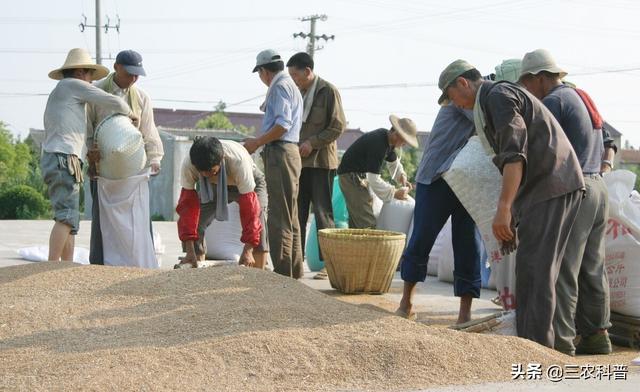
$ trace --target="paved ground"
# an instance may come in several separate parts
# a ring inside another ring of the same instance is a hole
[[[556,383],[544,380],[534,381],[525,381],[521,380],[508,383],[476,384],[471,385],[429,389],[425,391],[453,392],[462,391],[503,391],[507,392],[528,391],[567,391],[576,392],[580,391],[637,392],[640,388],[640,366],[629,366],[628,381],[604,381],[566,380]],[[456,321],[459,300],[453,296],[452,284],[440,282],[435,277],[428,277],[426,282],[418,286],[416,306],[418,321],[432,325],[446,327]],[[17,248],[39,245],[46,245],[53,221],[0,221],[0,267],[28,263],[20,258],[16,252]],[[312,280],[315,273],[307,272],[302,282],[320,291],[344,301],[364,306],[375,306],[392,312],[396,309],[402,290],[402,282],[397,275],[388,294],[381,295],[342,295],[331,288],[328,281]],[[162,268],[171,268],[181,254],[175,222],[154,222],[154,229],[159,232],[165,251],[160,257]],[[496,291],[482,289],[481,299],[473,301],[473,318],[481,317],[494,313],[500,309],[489,300],[497,295]],[[88,248],[90,225],[90,221],[82,221],[80,232],[76,239],[76,246]],[[620,353],[622,358],[630,358],[629,349],[616,348]],[[598,364],[597,357],[594,357],[594,364]]]

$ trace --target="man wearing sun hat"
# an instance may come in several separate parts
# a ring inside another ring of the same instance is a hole
[[[147,76],[142,64],[142,56],[134,50],[125,50],[118,53],[114,65],[114,71],[105,78],[94,83],[98,88],[122,98],[127,102],[133,113],[139,119],[137,126],[143,138],[146,155],[148,160],[147,164],[151,169],[151,175],[157,175],[160,170],[161,160],[164,154],[162,142],[158,131],[155,125],[151,100],[147,93],[135,85],[140,76]],[[95,264],[104,264],[103,246],[100,219],[97,179],[93,175],[90,181],[90,187],[92,199],[92,214],[90,248],[90,263]],[[93,151],[97,148],[94,144],[94,131],[103,119],[112,114],[95,105],[87,105],[88,126],[86,143],[88,151],[93,152],[88,155],[90,165],[95,165],[91,157],[100,158]],[[92,166],[91,174],[97,174],[96,169]],[[142,186],[148,187],[148,182]]]
[[[42,146],[43,152],[41,163],[43,178],[48,187],[49,196],[54,212],[55,223],[50,235],[49,246],[49,261],[61,260],[73,261],[74,237],[79,227],[79,197],[80,185],[83,181],[81,156],[86,133],[86,104],[90,103],[112,112],[133,115],[127,105],[122,99],[107,93],[88,83],[106,76],[109,72],[104,66],[95,64],[86,50],[79,48],[70,50],[63,65],[49,73],[50,78],[59,81],[49,96],[44,114],[45,139]]]
[[[567,137],[553,115],[542,103],[522,87],[506,81],[496,83],[483,80],[477,69],[464,60],[455,60],[441,73],[438,85],[442,92],[438,102],[452,101],[458,107],[474,110],[474,121],[477,131],[489,144],[495,154],[493,161],[503,175],[502,186],[492,229],[495,236],[505,247],[512,248],[516,241],[516,226],[519,243],[516,258],[516,324],[518,335],[549,347],[554,347],[553,323],[556,301],[555,285],[570,232],[576,218],[584,192],[584,182],[579,162]]]
[[[299,280],[303,275],[303,261],[297,205],[297,200],[299,189],[299,179],[302,165],[298,145],[303,113],[303,98],[297,86],[284,68],[284,63],[279,53],[271,49],[267,49],[258,54],[253,72],[257,72],[260,79],[268,88],[261,110],[265,113],[261,129],[254,138],[245,139],[244,146],[251,155],[263,146],[262,156],[269,203],[267,222],[271,255],[275,272]]]
[[[605,235],[608,216],[608,192],[600,171],[605,147],[601,130],[602,124],[594,125],[589,110],[582,97],[584,93],[563,83],[562,79],[568,74],[560,68],[547,50],[539,49],[525,54],[522,63],[520,82],[550,110],[561,125],[576,153],[582,169],[586,191],[568,241],[556,286],[557,298],[554,319],[555,349],[569,355],[580,354],[609,354],[612,349],[607,330],[610,326],[609,288],[605,268]],[[576,336],[576,326],[582,337],[580,344],[576,347],[573,342]]]
[[[376,228],[376,219],[373,212],[373,200],[369,188],[383,201],[390,201],[394,199],[406,199],[411,186],[400,160],[396,152],[396,148],[400,148],[406,144],[416,148],[418,144],[417,137],[417,129],[414,122],[410,119],[390,115],[389,119],[392,126],[390,130],[382,128],[366,133],[360,137],[345,151],[337,171],[341,190],[344,195],[349,217],[349,228]],[[381,178],[382,165],[386,162],[394,180],[404,187],[398,189]]]

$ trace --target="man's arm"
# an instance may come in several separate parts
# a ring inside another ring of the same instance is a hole
[[[139,129],[143,137],[145,145],[145,150],[151,166],[152,174],[156,174],[160,171],[161,161],[164,154],[163,144],[155,124],[153,114],[153,110],[150,98],[145,93],[138,89],[140,95],[142,112],[140,116]]]
[[[121,98],[106,92],[103,90],[89,83],[81,82],[75,85],[74,91],[82,101],[94,105],[107,112],[118,113],[129,115],[131,114],[131,110],[127,103]]]
[[[244,146],[251,155],[261,146],[280,139],[291,127],[293,124],[291,104],[285,90],[282,87],[276,87],[271,98],[272,101],[266,104],[271,107],[268,109],[274,111],[276,117],[274,126],[259,137],[245,139]]]
[[[503,170],[503,174],[502,187],[495,216],[492,227],[494,235],[498,240],[503,242],[510,241],[514,238],[514,234],[511,228],[512,217],[511,210],[523,177],[523,161],[516,161],[504,165]]]

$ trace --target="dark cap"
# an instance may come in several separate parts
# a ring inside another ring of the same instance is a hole
[[[130,74],[135,75],[142,76],[146,76],[146,72],[142,66],[142,56],[138,52],[131,50],[125,50],[118,53],[115,63],[123,65],[125,70]]]

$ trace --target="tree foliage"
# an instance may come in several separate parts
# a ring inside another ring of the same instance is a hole
[[[226,108],[226,103],[220,101],[216,106],[213,113],[207,117],[198,121],[195,127],[198,129],[209,129],[230,130],[234,130],[247,135],[253,134],[255,130],[253,127],[247,127],[241,124],[233,124],[226,115],[224,111]]]
[[[13,185],[23,183],[27,180],[31,172],[30,163],[32,159],[29,146],[26,144],[16,139],[6,127],[4,123],[0,122],[0,187],[4,188]]]

